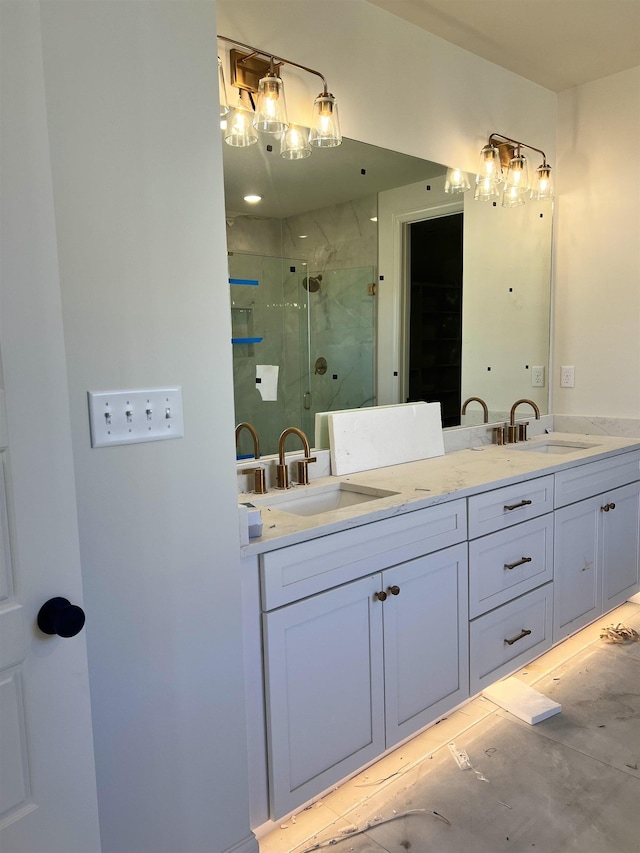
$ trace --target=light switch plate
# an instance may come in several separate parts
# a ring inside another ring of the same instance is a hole
[[[100,392],[88,392],[88,397],[92,447],[98,447],[179,438],[184,436],[183,412],[181,387],[170,388]]]

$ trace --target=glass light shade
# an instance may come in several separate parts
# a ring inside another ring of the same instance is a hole
[[[448,168],[445,182],[444,191],[450,194],[456,194],[463,193],[470,189],[470,184],[467,173],[457,168]]]
[[[485,177],[479,180],[479,175],[476,179],[476,185],[474,195],[474,200],[487,201],[492,201],[498,198],[500,193],[500,186],[492,177]]]
[[[239,103],[235,108],[231,109],[226,118],[226,127],[223,131],[223,137],[225,142],[229,145],[235,147],[247,147],[258,142],[258,135],[253,123],[253,119],[254,115],[252,111],[245,108]]]
[[[553,189],[551,177],[551,167],[544,163],[536,169],[536,173],[531,192],[531,199],[536,200],[544,200],[552,198],[553,193]]]
[[[528,179],[528,168],[526,158],[522,155],[518,154],[510,160],[505,180],[505,192],[512,189],[522,194],[528,192],[530,187]]]
[[[306,128],[291,124],[283,134],[281,140],[281,144],[280,155],[283,159],[292,160],[304,159],[310,156],[312,152],[308,139],[308,131]]]
[[[224,116],[228,113],[230,108],[228,102],[225,83],[222,63],[220,57],[218,57],[218,78],[219,92],[220,116]]]
[[[259,81],[255,115],[253,123],[255,128],[259,131],[272,134],[281,133],[286,129],[288,125],[283,83],[280,77],[270,71]]]
[[[505,185],[502,198],[502,207],[516,207],[524,205],[524,193],[520,191],[517,187]]]
[[[313,113],[313,121],[309,136],[309,144],[315,147],[334,147],[340,145],[342,141],[339,123],[337,104],[333,95],[329,93],[322,93],[314,100]]]
[[[480,160],[476,180],[476,185],[485,181],[490,181],[494,183],[500,183],[503,179],[500,157],[498,148],[488,143],[482,150],[480,156]]]

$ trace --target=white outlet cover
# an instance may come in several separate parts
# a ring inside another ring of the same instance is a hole
[[[180,438],[184,436],[183,412],[181,387],[169,388],[88,392],[88,397],[92,447],[99,447]]]
[[[545,383],[545,366],[531,366],[531,383],[532,387],[544,387]]]

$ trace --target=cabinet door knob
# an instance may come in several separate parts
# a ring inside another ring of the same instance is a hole
[[[616,508],[616,504],[613,502],[609,504],[610,509],[613,510]]]
[[[394,585],[387,587],[387,592],[392,594],[392,595],[396,596],[399,594],[400,590],[399,586],[395,585]]]
[[[613,503],[608,503],[601,507],[601,511],[608,512],[615,509],[616,505],[612,502]]]
[[[383,591],[379,591],[374,594],[374,599],[378,600],[382,602],[386,600],[387,596],[387,593]]]

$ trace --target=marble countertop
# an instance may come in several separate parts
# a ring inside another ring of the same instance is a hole
[[[452,452],[438,457],[336,477],[331,476],[314,479],[309,486],[293,486],[287,494],[300,495],[317,487],[338,481],[374,489],[387,490],[395,493],[375,500],[325,512],[321,514],[304,516],[278,510],[276,506],[267,507],[262,503],[283,494],[276,489],[261,497],[251,493],[243,493],[238,496],[238,503],[253,503],[261,508],[263,535],[240,547],[242,557],[254,555],[451,500],[541,476],[586,463],[640,448],[640,439],[597,435],[553,432],[528,441],[504,446],[491,445]],[[529,448],[548,442],[582,443],[590,447],[567,448],[565,454],[535,452]]]

